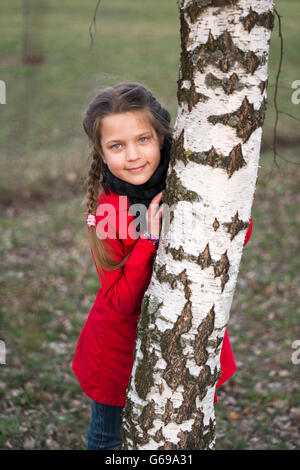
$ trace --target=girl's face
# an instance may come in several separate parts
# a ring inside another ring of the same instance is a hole
[[[107,165],[110,171],[117,177],[127,182],[137,185],[145,183],[152,175],[159,165],[160,159],[160,149],[163,145],[164,136],[158,136],[155,130],[150,123],[145,111],[139,110],[135,110],[122,113],[115,114],[104,117],[101,121],[101,144],[103,152],[102,158]]]

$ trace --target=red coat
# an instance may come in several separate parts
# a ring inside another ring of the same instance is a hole
[[[104,270],[104,274],[108,285],[96,266],[101,285],[91,310],[79,337],[72,363],[72,369],[77,378],[84,393],[90,398],[97,402],[110,405],[125,406],[126,402],[126,394],[134,360],[133,353],[136,336],[136,328],[141,309],[142,300],[150,282],[152,275],[153,262],[156,252],[154,244],[140,235],[130,256],[123,267],[112,271]],[[109,242],[105,240],[106,247],[110,241],[113,248],[113,257],[121,261],[131,249],[132,245],[136,240],[129,235],[133,234],[129,229],[130,223],[135,219],[129,210],[128,197],[118,195],[110,190],[106,196],[103,189],[98,198],[98,213],[100,203],[111,204],[115,209],[115,213],[107,205],[100,215],[96,214],[96,224],[103,219],[102,226],[103,232],[109,232]],[[222,372],[217,387],[230,378],[236,370],[236,366],[230,344],[228,334],[226,329],[220,359]],[[252,227],[252,218],[251,225],[247,233],[244,244],[250,236]],[[119,209],[119,200],[120,196],[124,205]],[[119,218],[119,211],[125,216]],[[112,237],[116,231],[117,238]],[[109,222],[104,224],[104,220]]]

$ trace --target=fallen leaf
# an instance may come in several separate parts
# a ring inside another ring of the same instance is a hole
[[[46,441],[47,448],[53,450],[57,449],[59,448],[59,444],[51,438],[48,438]]]
[[[36,440],[32,437],[28,437],[24,439],[23,448],[26,449],[32,449],[36,446],[35,445]]]
[[[289,371],[285,370],[280,370],[282,371],[279,371],[278,375],[281,377],[287,377],[289,375]]]

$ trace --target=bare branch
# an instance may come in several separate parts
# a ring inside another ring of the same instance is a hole
[[[274,11],[278,17],[279,25],[280,49],[280,58],[277,75],[276,74],[275,86],[274,97],[275,115],[275,119],[273,137],[273,147],[274,159],[271,170],[270,177],[271,177],[273,169],[274,163],[276,164],[277,168],[279,168],[279,166],[276,160],[276,156],[278,155],[277,150],[277,136],[278,114],[277,97],[278,89],[278,85],[279,77],[281,70],[282,61],[283,53],[283,39],[281,29],[281,21],[280,19],[281,17],[277,11],[274,7]]]
[[[298,118],[297,118],[289,113],[282,111],[279,110],[278,113],[284,114],[300,122],[300,119]]]
[[[101,0],[98,0],[96,7],[94,11],[94,15],[90,25],[89,28],[90,38],[91,36],[90,50],[92,49],[94,41],[92,31],[93,24],[94,26],[94,30],[96,34],[96,21],[97,11]]]
[[[295,162],[288,160],[281,155],[276,151],[276,156],[277,156],[281,159],[288,163],[290,163],[296,165],[300,165],[300,163]],[[267,146],[274,151],[274,147],[272,146],[266,141],[262,138],[262,142]],[[269,175],[269,179],[270,179],[272,175],[273,166],[272,164],[271,172],[267,175]],[[276,163],[276,164],[279,169],[279,166],[277,162]]]

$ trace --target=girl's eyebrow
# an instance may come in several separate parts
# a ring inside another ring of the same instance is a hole
[[[151,136],[151,132],[148,130],[146,131],[145,131],[135,136],[137,138],[141,136],[146,134],[150,134]],[[120,139],[113,139],[108,141],[104,144],[106,145],[113,142],[119,142],[122,140]]]

